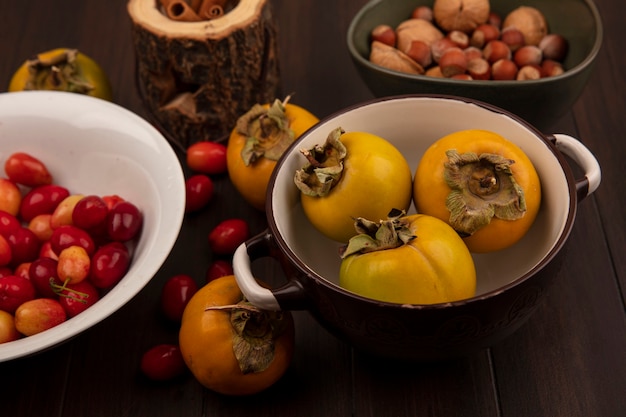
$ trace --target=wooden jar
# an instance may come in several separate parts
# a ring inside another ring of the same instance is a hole
[[[136,59],[137,84],[142,98],[150,113],[169,137],[184,149],[196,142],[206,140],[215,141],[227,135],[235,125],[237,119],[255,104],[270,102],[278,96],[279,70],[277,44],[277,29],[273,19],[269,0],[129,0],[127,7],[131,20]]]

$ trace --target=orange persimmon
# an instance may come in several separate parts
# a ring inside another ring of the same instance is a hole
[[[184,311],[179,334],[179,345],[185,362],[197,380],[205,387],[219,393],[227,395],[250,395],[268,388],[281,378],[290,364],[294,349],[294,324],[290,312],[271,312],[258,309],[245,301],[233,274],[213,280],[197,291],[189,301]]]
[[[227,167],[229,176],[234,186],[247,202],[257,209],[263,211],[265,207],[266,194],[270,177],[278,160],[289,145],[307,130],[318,122],[318,118],[305,109],[294,104],[288,103],[289,97],[284,101],[275,100],[273,104],[255,105],[247,113],[240,117],[235,128],[231,132],[227,147]]]
[[[424,153],[417,168],[414,180],[413,197],[418,212],[437,217],[449,223],[464,239],[470,251],[477,253],[492,252],[511,246],[522,238],[533,224],[541,204],[541,189],[540,180],[532,162],[520,147],[496,133],[484,130],[463,130],[448,135],[436,141]]]

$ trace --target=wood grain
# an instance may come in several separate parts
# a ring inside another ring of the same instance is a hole
[[[522,328],[499,345],[471,357],[433,364],[406,364],[366,357],[330,335],[305,311],[295,312],[297,329],[296,356],[286,376],[266,392],[247,398],[229,398],[209,392],[189,376],[164,384],[150,383],[138,371],[140,355],[153,344],[177,341],[177,329],[159,318],[158,299],[163,283],[173,274],[188,273],[202,282],[207,265],[215,258],[209,253],[206,235],[215,224],[228,217],[245,217],[256,234],[266,228],[265,215],[249,208],[234,190],[226,176],[215,177],[216,198],[205,211],[186,217],[178,243],[166,263],[146,288],[117,313],[67,343],[37,355],[0,364],[0,399],[2,416],[182,416],[326,416],[405,417],[423,415],[442,417],[623,416],[626,409],[626,308],[626,256],[626,226],[623,161],[626,156],[626,91],[621,69],[625,67],[622,3],[618,0],[596,0],[604,20],[605,38],[594,74],[572,112],[555,124],[554,133],[567,133],[581,139],[598,158],[604,175],[598,192],[581,202],[569,243],[565,265],[543,304]],[[117,103],[147,118],[135,85],[135,60],[125,0],[94,2],[67,0],[61,2],[0,0],[0,88],[4,90],[13,71],[31,54],[60,46],[75,47],[97,60],[110,75]],[[282,93],[295,93],[293,100],[323,118],[351,104],[373,98],[353,68],[344,40],[349,21],[366,0],[272,0],[278,31]],[[285,279],[275,261],[263,260],[254,265],[255,275],[277,284]]]

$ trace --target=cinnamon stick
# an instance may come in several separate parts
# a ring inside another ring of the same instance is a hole
[[[222,0],[202,0],[202,2],[198,12],[200,18],[209,20],[214,19],[220,17],[224,14],[224,9],[226,1]]]
[[[202,20],[190,5],[186,1],[182,0],[161,0],[161,3],[163,6],[166,14],[170,19],[178,21],[185,21],[189,22],[194,21],[198,21]]]

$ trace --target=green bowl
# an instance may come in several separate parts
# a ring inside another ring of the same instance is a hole
[[[491,10],[505,17],[509,12],[522,5],[535,7],[545,15],[550,33],[559,33],[568,40],[569,50],[564,63],[565,71],[562,75],[527,81],[467,81],[408,74],[392,70],[373,64],[368,60],[370,49],[370,33],[376,25],[385,24],[395,27],[410,16],[413,9],[420,5],[433,6],[433,0],[372,0],[357,13],[350,24],[347,35],[347,45],[353,61],[361,77],[372,93],[378,97],[415,93],[448,95],[471,98],[489,103],[511,112],[540,129],[547,129],[568,112],[581,94],[588,81],[602,43],[603,32],[602,23],[598,10],[591,0],[494,0],[490,2]]]

